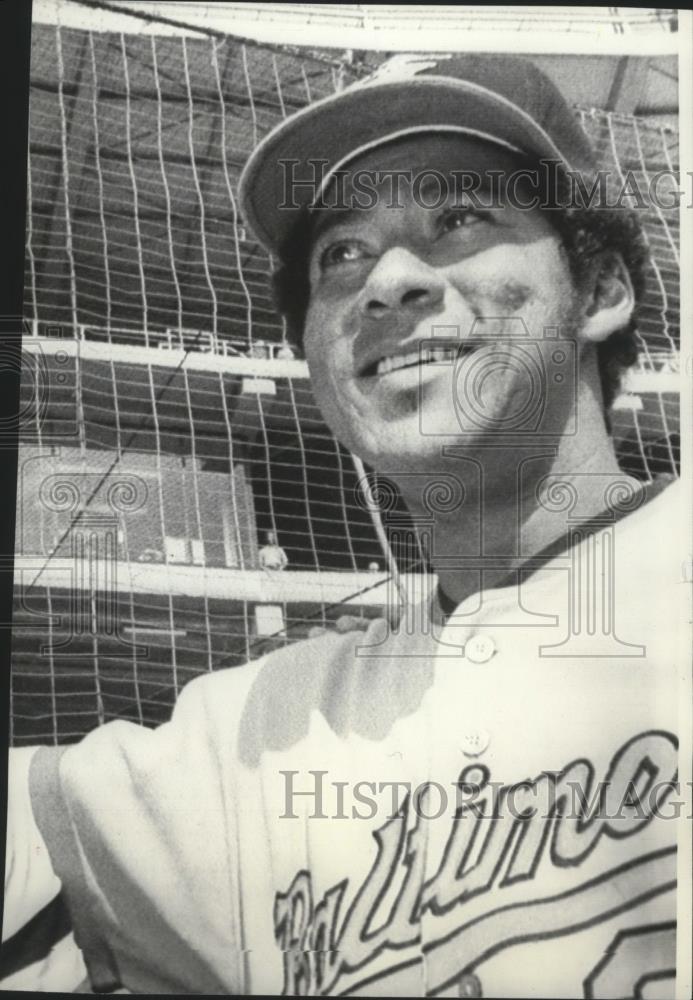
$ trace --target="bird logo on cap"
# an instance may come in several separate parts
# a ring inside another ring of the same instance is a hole
[[[452,58],[449,54],[443,54],[432,59],[428,56],[407,53],[394,56],[384,62],[368,77],[352,85],[349,89],[368,86],[375,84],[404,81],[412,78],[427,70],[435,68],[441,61]]]

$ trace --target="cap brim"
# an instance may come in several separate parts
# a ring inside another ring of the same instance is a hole
[[[420,76],[414,79],[358,86],[323,99],[297,113],[274,129],[254,150],[241,175],[239,190],[240,207],[246,223],[267,250],[275,254],[290,230],[300,209],[309,206],[315,199],[325,174],[358,154],[398,135],[418,131],[452,130],[472,135],[534,157],[558,160],[570,168],[571,164],[540,125],[522,109],[497,93],[472,82],[448,77]]]

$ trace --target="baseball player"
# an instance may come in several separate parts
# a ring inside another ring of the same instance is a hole
[[[152,732],[121,720],[102,726],[73,747],[15,750],[11,764],[6,918],[16,934],[61,892],[94,991],[362,996],[673,997],[676,962],[677,695],[683,615],[680,558],[671,528],[679,523],[678,486],[668,481],[641,485],[618,469],[607,416],[622,368],[634,360],[633,313],[642,287],[643,241],[636,224],[622,212],[541,202],[594,168],[590,146],[556,87],[529,62],[511,57],[396,59],[370,79],[309,107],[280,124],[253,152],[240,184],[244,216],[260,241],[278,258],[277,298],[308,360],[316,399],[335,434],[404,499],[435,576],[419,575],[431,588],[402,600],[397,625],[375,620],[368,629],[319,635],[250,663],[195,680],[183,690],[169,722]],[[543,160],[555,164],[555,180],[534,186],[532,168]]]

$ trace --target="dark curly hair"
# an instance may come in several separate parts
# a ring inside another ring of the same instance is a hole
[[[647,241],[635,212],[624,208],[615,209],[577,206],[561,207],[560,203],[548,209],[552,223],[559,235],[567,256],[572,277],[578,289],[589,273],[598,255],[608,251],[620,254],[629,273],[635,294],[636,304],[640,302],[644,291],[646,266],[649,256]],[[279,252],[279,265],[272,275],[272,288],[276,306],[286,321],[289,336],[298,349],[302,349],[303,331],[310,293],[308,265],[311,246],[312,218],[307,209],[297,220]],[[597,357],[605,414],[609,410],[619,390],[623,371],[635,363],[638,353],[637,326],[635,316],[629,324],[597,345]]]

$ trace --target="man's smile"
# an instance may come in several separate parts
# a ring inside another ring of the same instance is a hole
[[[434,364],[449,364],[471,353],[479,346],[478,342],[473,343],[469,342],[463,343],[457,342],[452,344],[433,345],[429,343],[422,343],[405,351],[385,355],[369,364],[360,372],[360,376],[369,378],[380,377],[408,368],[421,368]]]

